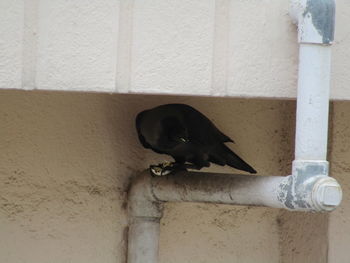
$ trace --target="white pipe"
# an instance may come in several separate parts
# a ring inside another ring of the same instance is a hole
[[[128,243],[128,252],[127,263],[156,263],[158,259],[159,229],[160,227],[159,222],[162,215],[163,206],[161,202],[159,202],[153,194],[152,179],[149,173],[142,174],[133,181],[128,194],[128,216],[129,220]]]
[[[285,206],[278,198],[279,186],[285,181],[285,177],[277,176],[253,176],[225,174],[204,173],[194,172],[179,173],[174,176],[170,176],[167,178],[154,178],[152,181],[152,191],[154,196],[158,201],[165,202],[198,202],[223,204],[242,205],[265,206],[280,208],[285,208]]]
[[[291,5],[290,14],[293,20],[298,26],[299,56],[298,90],[297,101],[297,115],[296,128],[295,151],[295,165],[300,167],[304,163],[310,160],[326,161],[327,153],[328,117],[330,85],[331,45],[334,39],[335,11],[335,0],[291,0]],[[329,166],[325,162],[323,166]]]
[[[153,263],[157,262],[158,255],[159,239],[160,227],[159,218],[136,217],[132,218],[132,222],[129,223],[128,246],[128,263]]]
[[[328,120],[331,62],[331,45],[334,39],[335,9],[335,0],[291,0],[291,7],[290,14],[294,20],[298,25],[299,57],[298,89],[295,146],[295,159],[293,163],[292,176],[290,177],[291,191],[293,191],[293,201],[290,208],[296,207],[303,207],[307,210],[311,208],[316,210],[325,211],[329,210],[328,204],[340,204],[342,197],[341,187],[334,178],[329,177],[329,171],[327,159]],[[306,202],[298,200],[303,195],[310,192],[313,193],[310,200]],[[315,182],[310,189],[310,181]],[[299,188],[299,192],[295,191]]]
[[[162,216],[163,203],[168,201],[183,202],[197,202],[240,205],[266,206],[280,208],[287,208],[284,202],[285,200],[280,198],[281,187],[288,183],[286,177],[276,176],[253,176],[222,174],[191,172],[180,172],[175,175],[160,177],[151,177],[148,171],[142,174],[133,181],[129,193],[128,200],[129,222],[128,245],[128,263],[156,263],[158,256],[159,230],[159,223]]]
[[[329,105],[330,73],[331,51],[331,47],[327,45],[304,44],[300,44],[299,55],[299,73],[298,84],[297,107],[296,137],[295,146],[295,160],[326,160],[327,154],[328,111]]]

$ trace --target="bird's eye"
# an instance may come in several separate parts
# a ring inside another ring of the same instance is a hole
[[[183,142],[188,142],[189,140],[185,138],[181,137],[180,140]]]

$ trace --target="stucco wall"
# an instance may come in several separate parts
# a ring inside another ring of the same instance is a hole
[[[204,113],[237,142],[231,147],[256,168],[261,175],[286,175],[290,173],[293,154],[295,101],[283,101],[125,95],[82,94],[74,93],[1,91],[0,96],[0,262],[14,263],[67,262],[125,262],[126,230],[127,223],[125,207],[127,187],[132,177],[152,163],[164,161],[165,157],[142,148],[137,141],[134,125],[134,117],[140,110],[163,103],[182,102],[193,105]],[[161,224],[160,262],[178,263],[191,262],[242,262],[246,263],[261,262],[272,263],[327,262],[328,242],[330,246],[328,263],[348,263],[347,249],[350,233],[347,226],[349,221],[347,163],[349,103],[336,103],[332,109],[333,135],[334,143],[330,144],[331,173],[339,178],[344,188],[344,200],[340,208],[330,216],[329,241],[327,215],[311,215],[281,211],[277,209],[196,204],[167,204]],[[231,169],[212,166],[212,170],[222,172],[238,172]]]
[[[337,179],[341,185],[343,190],[343,200],[341,206],[330,216],[329,231],[329,263],[346,263],[350,261],[350,254],[349,250],[350,238],[350,174],[349,176],[350,168],[350,107],[349,103],[341,102],[336,102],[333,107],[333,112],[331,136],[332,144],[330,151],[329,157],[331,164],[331,174]]]
[[[183,102],[191,104],[205,113],[223,130],[238,142],[233,147],[263,175],[285,175],[290,173],[293,156],[294,126],[294,101],[285,101],[95,94],[0,91],[0,262],[125,262],[125,237],[126,229],[125,192],[132,177],[151,163],[163,161],[162,157],[143,149],[137,142],[133,118],[141,109],[168,102]],[[80,1],[0,0],[0,89],[74,90],[127,93],[153,93],[293,98],[296,94],[297,52],[296,31],[288,15],[288,1],[248,0],[104,0]],[[274,209],[220,206],[196,204],[168,204],[162,221],[160,255],[161,262],[296,262],[322,262],[349,263],[348,248],[350,232],[349,187],[349,140],[350,104],[337,101],[331,111],[329,158],[331,162],[331,172],[343,185],[344,199],[340,208],[329,216],[282,212]],[[350,7],[347,0],[337,0],[336,40],[333,48],[332,85],[331,95],[333,99],[350,100],[350,61],[349,57]],[[214,167],[216,171],[233,171]]]
[[[237,143],[233,148],[262,174],[288,174],[292,155],[294,102],[221,99],[124,95],[104,95],[92,94],[1,91],[0,96],[0,244],[0,262],[14,263],[67,262],[125,262],[125,231],[127,224],[125,210],[125,192],[131,178],[152,163],[163,161],[164,157],[144,149],[138,143],[134,127],[134,114],[143,109],[165,102],[184,102],[193,105],[209,116],[221,129],[234,138]],[[168,204],[162,220],[160,254],[161,262],[265,262],[279,262],[279,229],[277,221],[278,209],[235,207],[198,204]],[[217,171],[224,171],[218,167],[212,168]]]
[[[73,1],[57,0],[48,1],[32,0],[1,0],[0,5],[0,88],[9,89],[79,90],[90,91],[129,93],[161,93],[229,96],[270,97],[293,98],[296,94],[296,85],[298,53],[296,30],[288,14],[289,4],[288,0],[142,0],[77,0]],[[347,0],[337,0],[336,33],[333,55],[332,87],[331,96],[335,99],[350,99],[350,92],[348,88],[350,65],[349,60],[350,7]]]

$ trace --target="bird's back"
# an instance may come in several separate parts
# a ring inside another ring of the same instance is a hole
[[[159,153],[165,153],[170,155],[176,159],[182,159],[191,162],[199,162],[202,164],[209,164],[208,161],[221,165],[229,165],[233,167],[253,173],[257,172],[247,163],[246,163],[227,147],[223,144],[226,142],[233,142],[229,137],[224,134],[204,115],[192,107],[185,104],[165,104],[139,113],[136,119],[136,125],[140,141],[145,148],[150,148]],[[164,123],[170,123],[171,127],[175,122],[174,129],[170,129],[170,133],[175,130],[180,126],[179,132],[183,128],[189,139],[179,138],[185,140],[176,142],[168,142],[164,144],[160,143],[171,139],[171,135],[164,127]],[[164,147],[164,145],[169,146],[171,147]]]

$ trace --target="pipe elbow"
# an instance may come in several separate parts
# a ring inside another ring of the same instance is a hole
[[[158,218],[162,217],[163,206],[161,202],[154,196],[152,188],[152,179],[150,175],[145,171],[133,181],[129,190],[128,195],[128,212],[130,217]]]
[[[298,39],[299,43],[306,43],[315,44],[330,45],[334,40],[335,14],[335,0],[291,0],[290,15],[294,23],[298,24]]]
[[[327,212],[332,211],[341,204],[342,196],[342,191],[340,185],[335,179],[328,176],[328,161],[307,161],[297,160],[293,162],[293,174],[287,177],[284,182],[280,184],[280,190],[278,196],[279,201],[284,204],[287,209],[292,210],[304,211]]]

